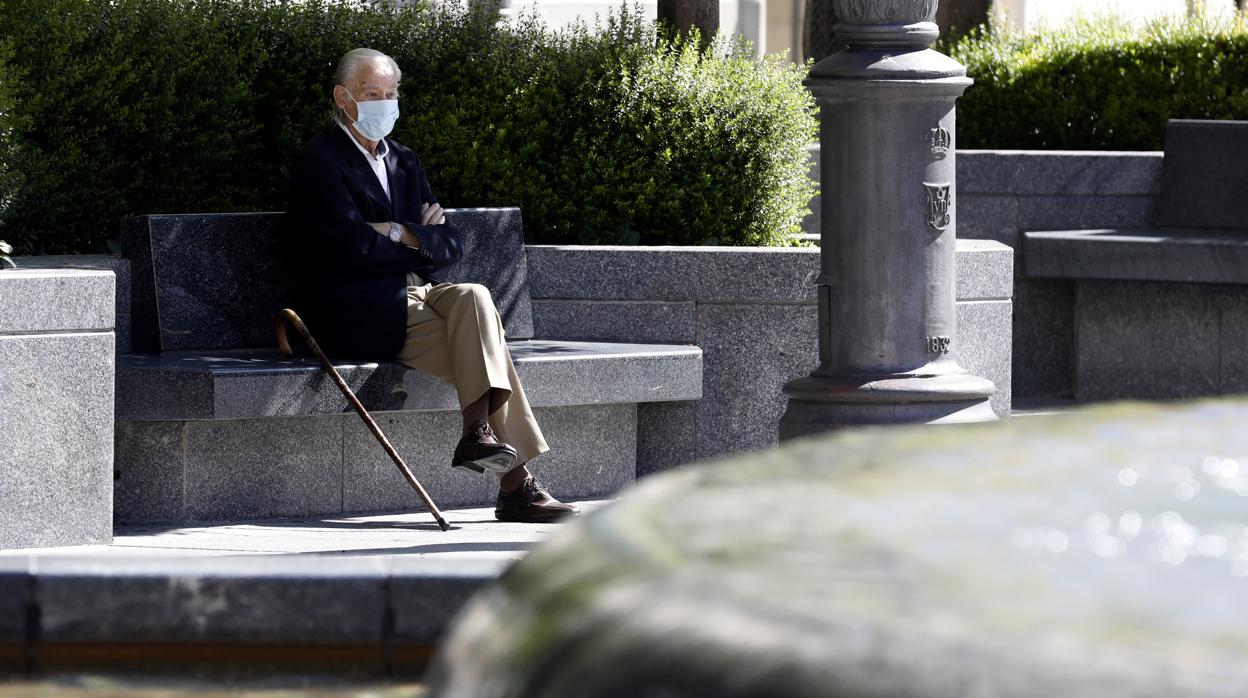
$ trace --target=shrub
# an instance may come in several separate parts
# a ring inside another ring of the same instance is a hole
[[[13,52],[11,44],[0,37],[0,225],[5,220],[14,193],[20,181],[16,162],[16,145],[14,133],[15,118],[12,94],[17,80],[17,68],[11,62]],[[0,244],[0,252],[11,252],[7,245]],[[10,262],[6,257],[0,259]]]
[[[1248,22],[1242,18],[1232,21],[1167,19],[1137,26],[1115,19],[1084,20],[1062,28],[1024,35],[998,29],[975,31],[952,48],[951,56],[965,64],[976,83],[959,102],[959,146],[969,148],[996,148],[1162,150],[1166,122],[1171,118],[1248,119]]]
[[[343,52],[367,45],[393,55],[403,70],[400,122],[394,136],[420,153],[441,201],[447,206],[521,206],[530,241],[574,243],[608,242],[762,244],[783,242],[797,227],[811,193],[804,145],[814,138],[813,102],[799,84],[806,70],[775,59],[756,61],[731,44],[705,53],[657,41],[653,27],[631,11],[614,17],[602,31],[547,32],[533,20],[501,25],[493,8],[441,2],[392,8],[331,0],[6,0],[0,7],[0,36],[10,37],[21,78],[16,87],[18,167],[26,175],[0,232],[24,252],[90,251],[114,235],[120,218],[147,213],[283,209],[289,160],[328,118],[333,69]]]

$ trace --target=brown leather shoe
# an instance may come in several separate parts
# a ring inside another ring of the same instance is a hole
[[[510,492],[499,492],[496,503],[495,516],[500,521],[530,523],[549,523],[577,514],[578,510],[575,506],[562,503],[555,499],[536,478],[530,474],[519,487]]]
[[[514,467],[517,459],[517,451],[511,446],[498,440],[486,420],[478,420],[471,425],[468,431],[461,439],[456,447],[451,466],[455,468],[481,473],[488,470],[499,473],[506,473]]]

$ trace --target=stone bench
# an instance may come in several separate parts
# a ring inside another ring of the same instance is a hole
[[[146,216],[123,223],[122,246],[132,265],[132,341],[136,352],[118,357],[116,412],[116,516],[119,521],[186,521],[316,515],[417,508],[416,496],[312,356],[282,357],[276,350],[273,327],[277,310],[290,304],[291,288],[278,237],[281,213]],[[448,219],[464,233],[465,259],[447,272],[447,281],[483,283],[490,289],[503,317],[515,365],[552,449],[534,465],[551,489],[568,498],[610,495],[635,479],[638,435],[637,404],[700,399],[703,355],[696,346],[535,339],[520,215],[517,209],[448,210]],[[346,357],[330,357],[441,507],[492,503],[496,485],[492,478],[470,477],[448,467],[459,430],[458,404],[453,388],[398,363],[353,361]]]
[[[1248,122],[1175,120],[1169,123],[1154,227],[1024,232],[1024,269],[1029,277],[1069,279],[1075,281],[1075,397],[1080,400],[1179,398],[1248,392],[1248,222]]]

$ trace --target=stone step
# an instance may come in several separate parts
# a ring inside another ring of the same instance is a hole
[[[219,662],[243,664],[328,664],[331,669],[375,675],[386,673],[413,674],[422,668],[447,624],[471,594],[498,576],[533,545],[561,528],[561,524],[531,525],[494,522],[490,508],[445,511],[453,529],[442,533],[427,514],[272,520],[192,527],[118,526],[111,545],[0,551],[0,672],[32,666],[51,670],[125,661],[150,666]],[[582,511],[591,511],[605,502],[581,502]]]

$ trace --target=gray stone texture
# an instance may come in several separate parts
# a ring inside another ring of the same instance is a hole
[[[697,403],[697,454],[699,459],[731,454],[773,446],[778,440],[777,426],[787,404],[782,388],[787,381],[808,375],[818,364],[817,309],[812,305],[739,305],[699,304],[698,346],[702,348],[708,369],[704,375],[703,399]]]
[[[33,603],[34,586],[27,559],[0,559],[0,673],[5,667],[5,646],[16,646],[25,644],[28,638],[28,605]]]
[[[280,239],[281,213],[244,214],[162,215],[130,219],[122,224],[122,247],[133,266],[133,346],[142,351],[203,350],[274,347],[273,323],[277,311],[291,304],[293,291]],[[473,281],[487,285],[503,317],[509,338],[520,339],[532,337],[532,320],[526,288],[526,273],[520,215],[518,209],[467,209],[447,211],[448,219],[464,234],[465,260],[443,274],[448,282]]]
[[[1077,357],[1075,398],[1087,401],[1130,398],[1145,399],[1171,399],[1246,392],[1248,384],[1248,290],[1242,286],[1171,283],[1084,281],[1079,284],[1077,310],[1079,349]]]
[[[82,558],[40,560],[37,593],[41,614],[41,643],[222,643],[245,644],[278,643],[322,645],[380,643],[386,606],[386,568],[381,560],[322,557],[246,556],[189,559],[167,558],[138,558],[124,561]]]
[[[994,194],[1015,197],[1048,196],[1148,196],[1158,194],[1162,164],[1157,153],[1143,152],[989,151],[958,151],[958,181],[960,194]]]
[[[504,566],[501,562],[477,560],[432,560],[409,556],[392,558],[389,562],[392,575],[389,585],[390,607],[393,612],[393,626],[391,640],[399,644],[433,645],[439,640],[456,615],[474,594],[501,574]]]
[[[1121,228],[1108,230],[1042,231],[1025,233],[1024,255],[1027,276],[1079,279],[1161,281],[1236,284],[1248,284],[1248,235],[1209,230],[1144,228],[1139,229]]]
[[[0,324],[0,431],[5,445],[0,450],[0,548],[22,548],[109,542],[112,533],[113,431],[113,385],[114,337],[110,331],[79,333],[81,317],[68,312],[59,316],[74,323],[67,334],[24,335],[4,334],[6,326]],[[112,313],[111,294],[83,299],[83,306],[102,305],[101,313]],[[111,293],[111,274],[104,272],[47,272],[51,274],[70,274],[72,287],[80,274],[95,274],[107,282],[105,286]],[[0,296],[8,292],[7,271],[0,274]],[[52,281],[44,289],[48,293],[63,286]],[[42,320],[35,324],[45,331],[56,329]]]
[[[1013,316],[1013,304],[1007,300],[976,300],[957,303],[957,346],[953,348],[953,354],[958,364],[972,374],[986,378],[996,386],[1003,386],[989,399],[993,410],[1000,419],[1011,415],[1012,396],[1008,386],[1012,385],[1012,357],[1009,351]]]
[[[339,414],[352,408],[317,361],[307,357],[284,358],[272,350],[209,351],[127,355],[119,358],[117,416],[122,420],[246,419],[273,416]],[[597,342],[527,340],[508,342],[514,364],[532,404],[544,406],[695,399],[701,394],[701,353],[698,347]],[[454,388],[421,372],[393,363],[338,363],[335,367],[368,410],[443,410],[460,408]]]
[[[1161,189],[1156,221],[1158,225],[1170,227],[1211,228],[1248,230],[1248,173],[1248,122],[1238,121],[1215,121],[1171,120],[1167,127]]]
[[[188,423],[185,428],[185,478],[183,482],[186,520],[212,520],[273,517],[342,511],[344,417],[272,418],[261,420],[200,421]]]
[[[138,521],[180,521],[186,518],[184,491],[186,459],[185,422],[130,422],[118,421],[115,430],[114,450],[115,456],[114,517],[117,522]]]
[[[698,459],[699,445],[697,435],[698,402],[643,403],[637,406],[637,456],[636,473],[638,477],[668,470],[690,463]]]
[[[956,297],[959,301],[976,300],[1008,300],[1013,297],[1014,283],[1013,262],[1014,252],[1009,246],[990,240],[959,240],[957,245],[956,268]]]
[[[69,269],[19,269],[6,269],[0,276],[0,296],[4,301],[0,306],[0,335],[49,332],[113,331],[114,321],[115,276],[107,271]]]
[[[1069,281],[1046,279],[1026,279],[1020,277],[1015,289],[1013,321],[1013,393],[1016,400],[1031,398],[1067,398],[1073,396],[1074,387],[1073,358],[1076,346],[1075,323],[1075,284]]]
[[[533,460],[531,468],[550,489],[561,497],[574,498],[610,495],[634,480],[636,456],[636,405],[629,404],[589,406],[535,409],[535,416],[552,451]],[[454,412],[431,413],[391,413],[377,416],[378,423],[419,481],[439,507],[492,504],[499,488],[495,476],[470,474],[450,467],[450,459],[462,428],[460,416]],[[422,504],[395,465],[359,419],[348,421],[343,442],[343,511],[352,512],[423,509]]]
[[[534,300],[533,304],[535,335],[545,338],[616,342],[668,342],[693,343],[696,338],[696,311],[694,302],[636,301]]]
[[[118,354],[130,352],[131,302],[130,261],[123,257],[111,255],[48,255],[38,256],[15,257],[14,260],[20,269],[91,269],[112,271],[115,278],[115,320],[116,350]]]

